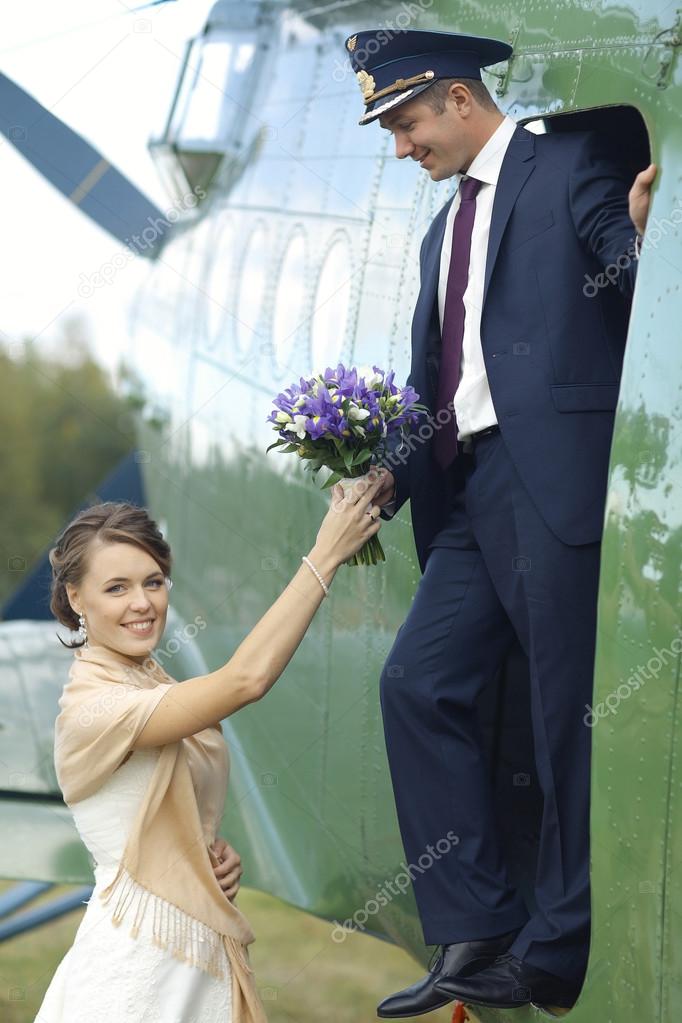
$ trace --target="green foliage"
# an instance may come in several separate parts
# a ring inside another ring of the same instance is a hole
[[[0,465],[3,499],[0,509],[0,601],[4,601],[23,579],[76,507],[89,497],[106,474],[135,446],[136,426],[147,402],[138,381],[128,369],[120,370],[118,390],[112,384],[107,373],[93,358],[80,336],[74,337],[74,327],[71,323],[58,356],[46,354],[32,341],[0,348]]]

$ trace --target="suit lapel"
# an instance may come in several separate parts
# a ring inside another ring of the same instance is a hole
[[[487,253],[482,310],[485,306],[490,281],[497,257],[503,234],[521,188],[534,169],[535,141],[533,133],[519,126],[512,136],[502,162],[494,197]]]
[[[422,334],[426,333],[433,317],[438,321],[437,299],[441,253],[448,212],[453,201],[454,195],[439,212],[430,228],[431,238],[425,252],[422,270],[422,283],[415,308],[414,322],[422,325]],[[441,341],[438,337],[438,350]]]

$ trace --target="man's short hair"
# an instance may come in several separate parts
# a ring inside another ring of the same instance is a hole
[[[450,86],[457,82],[466,86],[479,106],[488,111],[498,110],[497,106],[483,81],[479,79],[467,78],[445,78],[438,80],[424,90],[423,95],[419,97],[431,107],[436,114],[442,114],[445,109],[446,100]]]

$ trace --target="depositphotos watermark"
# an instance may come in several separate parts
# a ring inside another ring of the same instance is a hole
[[[409,433],[403,437],[399,446],[394,450],[389,452],[382,460],[382,464],[389,468],[399,464],[404,466],[408,460],[411,453],[419,446],[432,439],[436,433],[445,427],[453,425],[455,421],[454,398],[445,407],[438,410],[434,415],[430,413],[420,424],[416,431]]]
[[[335,926],[332,932],[332,940],[336,943],[342,943],[350,932],[365,929],[365,925],[370,916],[378,914],[381,908],[389,904],[396,895],[403,895],[413,880],[415,873],[423,874],[454,847],[459,844],[459,838],[452,831],[448,831],[446,836],[438,840],[435,845],[427,845],[427,851],[419,856],[416,864],[401,864],[402,869],[391,879],[384,882],[372,898],[368,899],[362,908],[356,910],[353,915],[342,923],[334,919]]]
[[[639,254],[649,248],[656,249],[661,238],[669,233],[668,228],[672,229],[674,234],[682,221],[682,204],[678,203],[672,210],[669,218],[665,217],[661,219],[654,218],[647,223],[638,254],[635,242],[613,262],[605,267],[603,271],[593,277],[585,274],[585,283],[582,290],[585,297],[590,298],[595,297],[601,288],[607,287],[618,282],[621,272],[629,268],[634,259],[639,258]]]
[[[80,273],[77,294],[82,299],[90,299],[96,290],[110,284],[119,272],[131,263],[136,257],[155,245],[161,235],[180,218],[181,213],[196,206],[199,200],[204,198],[207,193],[199,186],[185,194],[172,206],[166,209],[161,217],[147,217],[147,225],[141,232],[126,240],[127,247],[120,249],[112,255],[111,259],[101,265],[98,270],[91,274]]]
[[[135,673],[141,669],[146,672],[153,672],[155,664],[162,666],[164,660],[171,658],[185,645],[193,641],[199,632],[207,628],[207,622],[201,615],[197,615],[193,621],[184,625],[180,628],[176,628],[163,647],[155,649],[152,655],[140,665],[133,668],[127,668],[125,672],[130,673],[133,678]]]
[[[678,636],[671,641],[670,646],[662,649],[654,647],[654,656],[650,657],[645,666],[638,665],[636,670],[630,675],[626,682],[622,683],[603,700],[594,706],[586,704],[587,713],[583,716],[583,721],[586,726],[592,728],[596,726],[599,720],[617,712],[620,703],[642,687],[644,683],[652,678],[657,678],[663,667],[667,665],[666,657],[675,658],[682,652],[682,636]]]
[[[345,496],[352,492],[355,497],[362,496],[369,487],[377,479],[376,474],[386,470],[390,471],[399,464],[404,466],[415,448],[424,444],[431,440],[438,431],[455,422],[455,413],[452,399],[445,408],[441,409],[434,415],[430,413],[422,422],[416,431],[403,436],[397,448],[382,455],[378,464],[372,466],[364,476],[356,477],[353,485],[346,488]],[[338,507],[332,503],[332,509],[340,510],[341,501]]]
[[[163,648],[156,650],[153,657],[134,667],[125,667],[124,674],[127,681],[110,685],[93,700],[80,707],[78,715],[78,724],[83,727],[90,727],[96,719],[107,713],[130,692],[139,689],[135,675],[141,671],[150,677],[155,662],[161,665],[163,660],[172,657],[184,645],[192,641],[198,633],[207,627],[207,622],[198,614],[193,621],[175,630]]]
[[[354,50],[353,57],[359,66],[365,66],[367,58],[375,55],[399,33],[404,33],[413,21],[433,6],[434,0],[419,0],[415,3],[403,0],[398,11],[393,20],[385,22],[374,35],[365,45]],[[344,62],[336,58],[332,77],[335,82],[340,83],[344,81],[349,74],[355,74],[349,59]]]
[[[179,651],[181,647],[194,640],[199,632],[207,628],[207,623],[201,615],[197,615],[193,621],[174,631],[170,639],[165,643],[164,647],[155,651],[155,660],[161,665],[163,660],[172,657]]]

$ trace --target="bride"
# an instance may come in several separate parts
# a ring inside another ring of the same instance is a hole
[[[61,696],[55,730],[55,766],[59,784],[81,838],[94,860],[95,887],[72,945],[56,969],[35,1023],[261,1023],[266,1019],[246,949],[254,937],[247,919],[234,903],[241,873],[239,856],[217,834],[224,808],[229,766],[220,720],[263,697],[280,677],[303,638],[340,565],[381,529],[378,515],[385,498],[385,477],[379,476],[345,495],[338,484],[314,545],[283,592],[225,664],[209,674],[176,683],[151,655],[164,633],[170,584],[171,550],[145,509],[124,503],[102,503],[84,510],[64,529],[49,554],[52,571],[51,611],[64,626],[80,630],[68,679]]]

